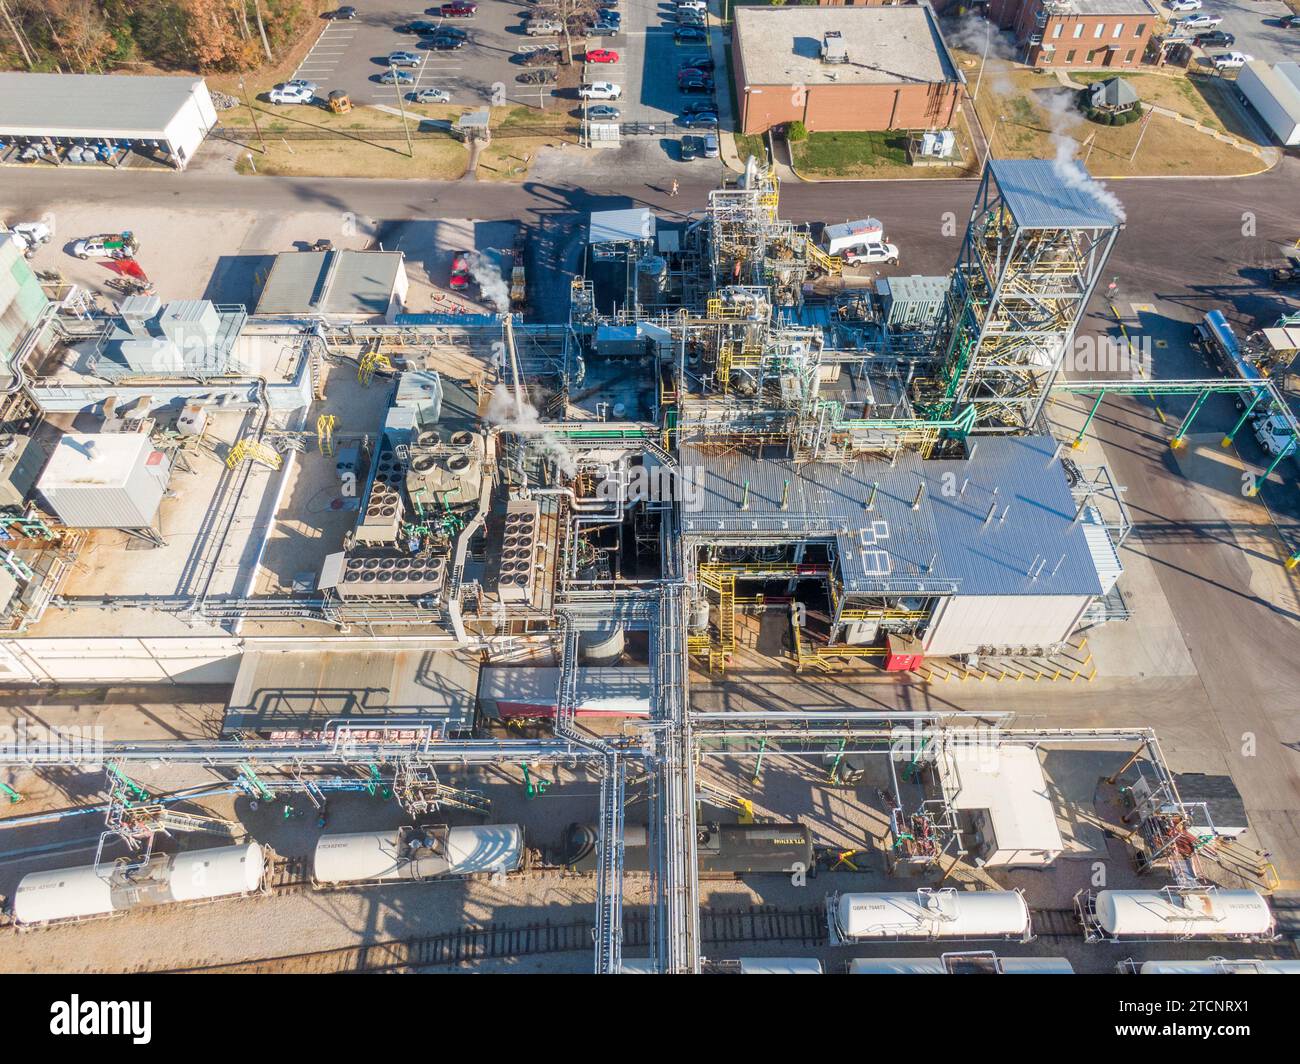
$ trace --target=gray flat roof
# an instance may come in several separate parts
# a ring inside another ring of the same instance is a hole
[[[589,220],[589,243],[594,244],[610,242],[632,242],[654,239],[656,232],[656,218],[648,208],[630,208],[618,210],[591,212]]]
[[[0,72],[0,135],[34,135],[126,138],[131,137],[158,138],[190,97],[195,86],[203,84],[203,79],[190,76],[151,76],[59,74]]]
[[[1050,14],[1067,17],[1074,16],[1101,16],[1144,15],[1157,16],[1158,12],[1154,4],[1147,0],[1056,0],[1046,6]]]
[[[257,314],[275,314],[316,313],[379,316],[387,314],[403,259],[402,252],[337,250],[328,252],[288,252],[277,255],[257,304]]]
[[[1103,228],[1120,224],[1112,208],[1091,190],[1103,191],[1093,179],[1082,185],[1066,184],[1054,163],[1042,160],[1018,160],[994,159],[990,166],[1003,198],[1018,224],[1024,228]]]
[[[776,8],[738,7],[733,10],[746,83],[753,85],[880,84],[949,82],[959,78],[927,6],[869,7],[797,7]],[[837,30],[843,35],[849,62],[824,65],[819,57],[824,32]]]
[[[785,456],[708,455],[689,443],[681,449],[681,467],[695,469],[700,504],[688,504],[681,523],[687,537],[787,540],[835,539],[846,592],[884,593],[951,583],[958,595],[1098,595],[1101,585],[1082,526],[1073,523],[1076,507],[1051,436],[980,438],[972,458],[924,461],[915,452],[903,452],[892,467],[888,461],[796,464]],[[1036,580],[1028,572],[1043,563]],[[991,507],[996,516],[985,523]]]
[[[414,650],[392,651],[333,650],[329,648],[285,653],[250,651],[243,655],[225,714],[223,730],[290,731],[317,730],[330,720],[343,720],[355,725],[384,719],[446,722],[448,731],[464,730],[473,724],[479,668],[472,655],[448,651]]]

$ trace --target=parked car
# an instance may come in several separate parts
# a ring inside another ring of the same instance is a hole
[[[346,5],[340,7],[334,11],[329,13],[326,17],[337,20],[354,20],[357,16],[357,11],[355,7],[350,5]]]
[[[607,49],[600,48],[598,49],[588,49],[585,54],[585,61],[589,63],[604,64],[615,63],[619,61],[619,53],[615,51]]]
[[[714,70],[715,66],[712,56],[707,54],[684,56],[680,61],[682,68],[691,68],[708,71]]]
[[[700,112],[684,114],[678,121],[685,128],[717,128],[718,118],[716,111],[702,111]]]
[[[597,21],[602,21],[612,23],[617,25],[621,25],[621,12],[608,8],[603,7],[597,11]]]
[[[53,235],[48,225],[41,222],[25,222],[16,224],[9,230],[18,240],[26,258],[32,258],[41,245],[49,242]]]
[[[1280,28],[1289,29],[1300,29],[1300,14],[1292,14],[1283,17],[1278,20],[1278,24]]]
[[[1203,5],[1202,0],[1169,0],[1168,5],[1169,9],[1176,12],[1200,10]]]
[[[1180,20],[1178,24],[1182,30],[1211,30],[1217,28],[1222,22],[1222,17],[1208,14],[1199,14]]]
[[[693,10],[703,12],[707,10],[707,4],[702,0],[677,0],[676,6],[677,10]]]
[[[435,29],[434,36],[447,37],[464,40],[469,40],[469,32],[463,28],[447,25],[440,25]]]
[[[620,118],[620,112],[619,108],[608,105],[598,105],[587,108],[586,112],[586,116],[589,121],[609,122],[616,121]]]
[[[430,39],[429,43],[429,47],[434,50],[457,50],[464,47],[467,42],[464,38],[447,35],[439,35]]]
[[[616,36],[620,33],[620,28],[617,24],[603,21],[593,24],[586,32],[588,36]]]
[[[899,252],[897,246],[882,242],[870,242],[845,249],[841,254],[846,262],[853,265],[882,263],[892,265],[899,261]]]
[[[1221,53],[1212,57],[1213,65],[1218,69],[1237,69],[1252,61],[1254,57],[1245,53],[1234,51],[1233,52]]]
[[[453,291],[462,292],[469,288],[472,278],[470,264],[470,251],[460,251],[453,256],[450,274],[449,286]]]
[[[273,104],[306,104],[311,103],[314,97],[314,93],[303,88],[291,87],[286,84],[274,87],[267,94],[269,102]]]
[[[390,66],[403,67],[419,67],[423,61],[423,57],[416,53],[407,51],[398,51],[390,54],[387,59]]]
[[[705,158],[718,158],[720,152],[719,143],[719,139],[716,133],[709,133],[704,136],[703,141],[703,154]]]
[[[93,235],[78,241],[73,246],[72,253],[80,259],[115,259],[132,257],[139,248],[139,243],[130,232]]]
[[[681,138],[680,145],[680,161],[686,162],[693,161],[697,158],[700,150],[699,138],[687,135]]]
[[[679,27],[674,32],[674,43],[678,45],[689,44],[702,44],[708,39],[704,29],[697,27]]]
[[[701,101],[691,101],[687,102],[682,106],[682,110],[685,115],[689,115],[711,113],[716,113],[717,107],[712,101],[703,100]]]
[[[622,92],[621,86],[608,82],[597,82],[592,84],[583,86],[579,90],[579,97],[583,99],[610,100],[620,99]]]
[[[678,79],[679,83],[685,80],[692,79],[701,79],[712,80],[712,73],[699,68],[684,66],[678,72]]]
[[[1254,435],[1261,448],[1272,456],[1277,456],[1292,447],[1294,439],[1286,420],[1280,413],[1259,417],[1254,423]]]
[[[1233,34],[1220,30],[1215,31],[1200,33],[1195,36],[1194,42],[1203,48],[1214,46],[1230,47],[1236,42]]]
[[[563,26],[559,21],[552,19],[534,19],[528,22],[525,33],[530,36],[557,35],[563,32]]]
[[[319,87],[317,83],[304,79],[294,79],[274,87],[279,88],[285,87],[302,89],[313,94],[317,92]]]
[[[407,23],[398,25],[395,29],[399,32],[421,35],[430,35],[436,33],[439,28],[439,24],[423,20],[417,20]]]
[[[456,2],[442,4],[439,10],[442,16],[446,18],[472,18],[476,13],[478,5],[467,0],[456,0]]]
[[[378,76],[378,82],[382,84],[405,85],[414,84],[414,76],[406,70],[389,70]]]
[[[411,93],[409,98],[414,102],[420,104],[443,103],[451,103],[450,94],[445,90],[434,88],[424,88]]]
[[[705,94],[711,95],[714,91],[714,84],[712,79],[690,78],[679,81],[679,91],[684,94],[690,94],[694,95]]]

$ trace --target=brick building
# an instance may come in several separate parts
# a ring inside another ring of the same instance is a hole
[[[905,6],[739,7],[733,11],[733,69],[739,105],[738,126],[743,133],[761,133],[774,126],[800,119],[810,131],[943,129],[953,125],[964,81],[945,45],[931,7],[925,3]],[[829,37],[836,45],[825,58],[822,47]]]
[[[1021,51],[1019,58],[1028,65],[1043,67],[1053,66],[1075,68],[1126,68],[1141,63],[1160,16],[1151,0],[988,0],[987,17],[1002,29],[1011,31]]]

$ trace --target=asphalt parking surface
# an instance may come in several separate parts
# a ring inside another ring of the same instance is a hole
[[[423,7],[386,0],[358,0],[356,20],[327,22],[317,42],[293,76],[319,83],[318,96],[336,88],[348,91],[355,103],[397,107],[399,90],[405,97],[418,89],[437,88],[449,91],[453,104],[480,105],[520,102],[537,106],[537,89],[514,80],[525,68],[517,63],[517,55],[551,39],[527,37],[521,16],[527,5],[517,0],[479,0],[474,18],[441,19],[436,2]],[[432,49],[427,38],[397,31],[396,27],[416,19],[466,30],[470,42],[460,50],[442,51]],[[387,69],[387,56],[394,51],[411,51],[423,57],[420,67],[408,68],[414,83],[397,87],[377,82]]]
[[[1282,0],[1206,0],[1201,11],[1185,12],[1171,12],[1165,4],[1157,0],[1162,15],[1175,19],[1204,14],[1220,17],[1223,21],[1216,29],[1233,34],[1236,42],[1230,47],[1213,46],[1206,50],[1207,56],[1229,51],[1239,51],[1270,63],[1300,59],[1300,30],[1283,29],[1278,20],[1292,12]],[[1193,68],[1207,66],[1206,61],[1193,60]]]

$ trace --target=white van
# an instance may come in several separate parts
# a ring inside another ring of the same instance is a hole
[[[678,0],[677,5],[677,10],[683,10],[696,11],[702,14],[707,11],[707,4],[702,0]]]

